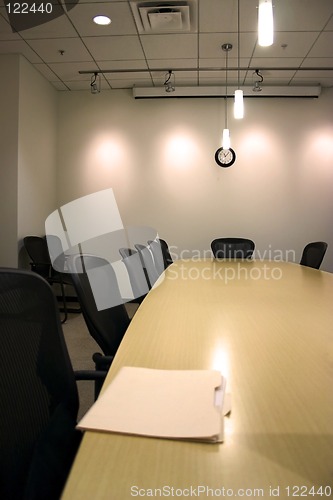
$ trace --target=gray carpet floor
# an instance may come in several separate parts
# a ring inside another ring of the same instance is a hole
[[[87,328],[82,314],[69,314],[66,323],[62,324],[65,340],[74,370],[94,369],[94,364],[92,360],[93,353],[98,352],[102,352],[98,345],[90,335]],[[94,402],[94,381],[77,381],[80,403],[79,414],[78,419],[80,420]],[[126,304],[130,318],[133,317],[138,306],[134,304]]]

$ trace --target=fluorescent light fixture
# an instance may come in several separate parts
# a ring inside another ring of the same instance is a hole
[[[109,17],[102,15],[98,15],[93,18],[94,23],[95,23],[99,25],[109,25],[111,23],[111,19]]]
[[[237,89],[235,92],[234,97],[235,95],[234,104],[234,118],[237,119],[242,119],[244,116],[244,107],[243,94],[243,90]]]
[[[258,44],[261,46],[269,46],[273,44],[273,13],[272,0],[259,0],[258,17]]]
[[[225,128],[224,130],[223,128],[222,143],[222,147],[225,151],[226,150],[230,149],[230,134],[229,129]]]

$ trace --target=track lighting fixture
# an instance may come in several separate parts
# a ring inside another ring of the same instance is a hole
[[[165,90],[168,93],[174,92],[175,90],[175,76],[174,74],[170,69],[167,74],[166,72],[164,84]]]
[[[262,91],[261,83],[262,83],[264,79],[262,75],[258,69],[256,69],[253,73],[253,90],[254,92],[258,92]]]
[[[92,94],[96,94],[100,93],[100,86],[101,88],[100,81],[100,76],[96,71],[91,77],[90,89]]]

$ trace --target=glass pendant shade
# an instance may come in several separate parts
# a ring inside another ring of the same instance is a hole
[[[230,149],[230,134],[229,129],[225,128],[224,130],[223,128],[222,143],[222,148],[225,149],[225,150]]]
[[[273,9],[271,0],[259,0],[258,19],[258,44],[261,46],[269,46],[273,44]]]
[[[242,119],[244,116],[244,108],[243,95],[243,91],[239,89],[235,90],[234,101],[234,118],[237,119]]]

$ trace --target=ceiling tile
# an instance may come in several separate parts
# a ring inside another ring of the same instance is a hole
[[[120,60],[125,59],[129,60],[142,59],[144,58],[142,49],[137,36],[114,36],[108,37],[102,36],[104,37],[86,37],[82,39],[93,56],[95,60]]]
[[[254,54],[254,57],[284,57],[288,58],[293,57],[305,57],[308,53],[319,34],[315,32],[276,32],[274,35],[274,42],[272,46],[266,47],[256,46]]]
[[[237,2],[231,2],[228,0],[207,0],[199,4],[199,29],[202,33],[225,32],[237,32]]]
[[[142,42],[144,52],[147,59],[178,59],[195,58],[197,55],[197,34],[177,34],[173,35],[169,34],[164,34],[162,35],[142,35],[140,38]]]
[[[333,31],[329,32],[325,32],[321,33],[311,49],[308,55],[310,57],[332,57],[333,53]]]
[[[237,33],[221,33],[205,34],[205,33],[199,36],[199,58],[221,59],[221,61],[225,61],[227,53],[222,50],[222,45],[226,43],[232,43],[232,49],[228,54],[228,59],[234,58],[238,58],[237,49]],[[257,37],[256,33],[243,33],[240,38],[240,57],[251,57],[255,46]]]
[[[329,19],[333,12],[333,4],[332,0],[295,0],[289,1],[283,0],[276,0],[274,3],[274,25],[276,31],[321,31]]]
[[[79,38],[58,38],[60,39],[36,40],[29,40],[29,45],[39,54],[43,61],[48,63],[59,62],[89,61],[93,59]],[[64,50],[63,54],[59,53]]]

